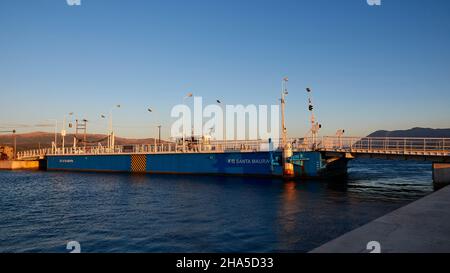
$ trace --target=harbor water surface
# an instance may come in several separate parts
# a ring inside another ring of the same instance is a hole
[[[307,252],[351,230],[432,192],[433,188],[431,164],[419,162],[364,160],[356,160],[349,163],[349,178],[338,180],[286,181],[275,179],[236,177],[145,175],[98,173],[9,171],[0,172],[0,252],[68,252],[66,245],[68,241],[79,241],[82,252]]]

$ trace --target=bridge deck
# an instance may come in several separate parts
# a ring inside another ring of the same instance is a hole
[[[359,154],[370,154],[393,155],[416,156],[436,156],[441,157],[450,156],[450,153],[447,151],[432,151],[434,150],[426,151],[402,151],[394,150],[364,149],[341,149],[335,148],[337,149],[329,148],[331,149],[324,148],[319,150],[326,152],[347,153],[351,153],[351,154],[356,156]]]
[[[369,157],[390,158],[395,159],[400,156],[404,159],[411,159],[430,160],[442,162],[446,162],[450,161],[450,139],[442,138],[364,138],[342,137],[324,137],[319,144],[318,149],[325,152],[346,153],[350,154],[353,157]]]

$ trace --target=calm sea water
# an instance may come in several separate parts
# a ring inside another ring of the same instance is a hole
[[[5,171],[0,173],[0,252],[66,252],[66,242],[74,240],[80,242],[82,252],[306,252],[342,234],[400,207],[433,191],[430,164],[410,162],[363,160],[355,160],[349,164],[349,177],[344,181],[309,181],[287,182],[276,179],[222,177],[172,176],[54,172]]]

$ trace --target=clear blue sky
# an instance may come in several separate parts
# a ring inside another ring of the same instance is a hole
[[[277,104],[282,76],[289,75],[289,95],[287,103],[287,123],[290,136],[303,136],[309,123],[304,87],[310,86],[315,91],[316,114],[324,127],[323,134],[333,134],[337,128],[346,128],[349,135],[364,135],[378,129],[404,129],[416,126],[450,128],[450,0],[383,0],[379,8],[367,5],[365,0],[272,0],[207,0],[203,1],[85,0],[77,7],[68,6],[65,0],[1,0],[0,5],[0,130],[14,125],[21,131],[52,130],[52,128],[26,127],[62,118],[65,113],[72,112],[91,120],[90,131],[105,132],[106,122],[98,117],[119,102],[123,106],[113,114],[118,135],[130,137],[155,136],[157,119],[163,120],[163,135],[167,136],[170,123],[169,113],[172,106],[181,102],[183,95],[189,91],[211,102],[219,99],[228,104]],[[150,114],[145,110],[151,105],[159,114]]]

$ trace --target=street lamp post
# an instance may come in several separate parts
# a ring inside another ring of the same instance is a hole
[[[222,136],[224,139],[225,146],[226,144],[227,136],[225,135],[227,134],[226,130],[226,114],[224,109],[222,105],[222,101],[218,99],[216,101],[220,106],[222,110],[222,122],[223,120],[222,126],[224,126],[225,128],[225,132],[222,132]]]
[[[185,116],[183,113],[182,133],[182,138],[183,144],[182,142],[183,152],[185,152]],[[185,100],[188,98],[192,97],[193,95],[192,93],[188,93],[183,99],[183,105],[185,104]]]
[[[16,135],[16,131],[17,130],[13,129],[13,135],[14,141],[13,139],[14,145],[14,153],[13,157],[15,161],[17,158],[17,144]]]
[[[162,127],[160,124],[156,126],[158,129],[158,146],[161,142],[161,127]],[[153,113],[153,109],[151,108],[146,109],[149,111],[147,112]],[[158,121],[157,125],[159,123]],[[158,118],[158,115],[157,116]]]
[[[106,128],[107,126],[107,132],[108,130],[107,134],[108,138],[107,139],[107,145],[108,149],[110,146],[110,142],[109,127],[109,120],[107,120],[107,124]],[[108,118],[105,116],[107,115],[102,114],[101,113],[101,118],[104,119]]]
[[[109,134],[109,148],[112,149],[114,148],[114,140],[113,123],[113,111],[115,108],[119,108],[122,106],[119,104],[114,107],[110,109],[109,116]]]
[[[61,132],[62,140],[62,151],[63,155],[65,153],[64,151],[65,147],[65,143],[66,129],[65,131],[66,117],[67,115],[64,115],[63,123]],[[73,115],[73,112],[70,112],[68,115],[71,116]]]
[[[58,123],[57,119],[48,119],[48,121],[52,121],[55,122],[54,131],[54,145],[56,149],[57,147],[57,121]]]
[[[157,126],[158,130],[158,143],[160,146],[161,142],[161,125],[159,125]]]

